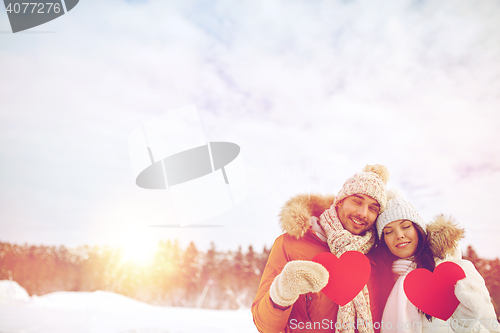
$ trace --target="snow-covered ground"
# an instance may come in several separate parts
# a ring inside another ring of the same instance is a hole
[[[219,333],[230,332],[257,332],[249,309],[239,310],[215,310],[153,306],[118,294],[100,291],[92,292],[56,292],[40,296],[29,297],[25,290],[14,281],[0,281],[0,333],[22,332],[51,333],[95,332],[110,333],[146,333],[215,332]]]

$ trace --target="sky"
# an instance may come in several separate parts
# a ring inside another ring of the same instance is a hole
[[[491,0],[465,1],[198,1],[105,1],[83,0],[71,12],[40,26],[13,35],[5,10],[0,9],[0,242],[74,246],[86,244],[135,244],[141,248],[156,240],[177,239],[184,248],[193,240],[198,248],[207,249],[212,241],[221,250],[270,247],[280,232],[278,215],[285,202],[298,193],[337,194],[345,180],[368,164],[385,164],[392,175],[387,187],[399,189],[428,222],[437,214],[452,215],[467,231],[461,247],[473,246],[482,258],[500,257],[500,218],[498,212],[500,191],[500,2]],[[234,208],[206,222],[220,228],[154,228],[149,225],[176,224],[175,208],[167,190],[146,190],[136,187],[129,154],[128,137],[133,130],[150,119],[188,105],[196,105],[207,141],[230,141],[240,146],[248,181],[248,196]]]

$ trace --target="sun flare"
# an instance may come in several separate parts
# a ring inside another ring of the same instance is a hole
[[[152,230],[145,228],[134,227],[129,229],[123,238],[120,244],[120,248],[122,252],[122,262],[129,261],[136,263],[134,264],[146,265],[152,261],[156,252],[158,247],[158,243],[152,235]]]

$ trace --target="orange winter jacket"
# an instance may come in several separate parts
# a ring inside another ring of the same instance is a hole
[[[321,240],[311,228],[309,220],[310,216],[319,216],[333,203],[334,197],[325,197],[314,195],[300,195],[290,200],[282,210],[280,222],[285,233],[278,237],[274,243],[259,286],[256,296],[252,305],[252,311],[254,322],[259,332],[267,333],[292,332],[335,332],[335,323],[339,306],[322,293],[309,293],[300,295],[298,300],[290,307],[283,310],[274,304],[270,298],[269,289],[276,276],[280,273],[287,262],[295,260],[311,260],[316,255],[323,252],[330,252],[327,243]],[[392,285],[380,289],[379,273],[371,252],[367,255],[372,263],[372,273],[368,284],[373,322],[380,321],[385,303]]]

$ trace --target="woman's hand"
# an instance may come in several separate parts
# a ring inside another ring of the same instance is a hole
[[[484,279],[480,275],[470,261],[460,259],[455,261],[464,271],[466,275],[464,279],[457,281],[455,288],[455,294],[460,303],[460,304],[454,314],[458,312],[458,319],[479,319],[482,315],[484,305],[490,301],[489,293],[485,285]]]

